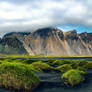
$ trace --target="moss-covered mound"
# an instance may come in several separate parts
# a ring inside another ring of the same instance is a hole
[[[86,79],[81,75],[85,74],[85,72],[73,69],[70,70],[66,72],[62,75],[62,79],[63,79],[65,84],[67,85],[71,85],[72,86],[77,85],[84,81]]]
[[[61,65],[65,63],[64,60],[56,60],[52,63],[54,64]]]
[[[36,62],[35,62],[29,65],[31,69],[37,72],[42,72],[48,70],[46,71],[50,70],[54,70],[55,69],[48,64],[40,61]]]
[[[92,61],[89,61],[85,66],[84,64],[84,68],[91,69],[92,69]]]
[[[71,66],[70,64],[65,64],[63,65],[62,65],[56,68],[58,70],[62,72],[65,72],[73,68]]]
[[[75,69],[77,69],[81,71],[86,71],[87,69],[87,68],[79,66]]]
[[[4,63],[6,64],[1,64],[0,67],[0,87],[4,87],[9,89],[22,90],[22,92],[28,92],[32,90],[38,86],[40,81],[40,79],[30,70],[31,69],[26,66],[26,65],[19,63]]]

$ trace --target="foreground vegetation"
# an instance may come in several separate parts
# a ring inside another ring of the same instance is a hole
[[[79,84],[83,82],[85,80],[85,76],[83,76],[87,73],[85,72],[89,69],[92,69],[92,63],[91,61],[79,60],[61,60],[49,59],[45,59],[38,61],[40,60],[35,59],[31,59],[27,58],[27,59],[9,58],[0,58],[0,87],[4,87],[9,89],[22,90],[22,92],[26,92],[30,91],[34,89],[39,85],[41,81],[37,76],[35,73],[41,73],[39,72],[44,73],[54,73],[59,72],[61,75],[61,80],[63,80],[63,83],[66,85],[74,86]]]
[[[32,90],[38,86],[40,81],[40,79],[29,69],[31,68],[29,68],[25,65],[21,63],[5,63],[4,65],[4,63],[0,65],[0,87],[4,87],[10,89],[15,89],[19,91],[20,90],[22,90],[22,92],[28,92]]]
[[[92,57],[92,56],[80,56],[76,55],[70,56],[51,56],[42,54],[38,55],[34,55],[24,54],[23,55],[17,54],[0,54],[1,57]]]
[[[67,85],[69,85],[73,86],[79,84],[85,80],[85,79],[82,75],[86,74],[85,73],[85,72],[74,69],[72,69],[66,72],[62,75],[62,79],[64,79],[64,83]]]

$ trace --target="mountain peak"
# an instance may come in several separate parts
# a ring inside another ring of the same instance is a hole
[[[32,33],[34,36],[38,36],[39,35],[41,37],[47,37],[51,35],[56,34],[56,33],[62,31],[56,28],[49,27],[47,28],[42,28],[37,30]]]
[[[24,35],[22,36],[29,35],[31,33],[29,32],[11,32],[6,34],[2,37],[7,37],[17,35]]]
[[[72,34],[70,33],[74,34],[77,34],[77,30],[73,29],[75,30],[71,30],[66,33]]]
[[[30,34],[29,32],[29,34],[25,36],[25,33],[15,32],[10,33],[5,35],[0,41],[0,47],[1,45],[0,53],[10,53],[14,54],[15,53],[29,53],[31,55],[43,54],[45,55],[64,56],[68,55],[66,56],[79,55],[92,55],[92,33],[85,33],[77,34],[77,31],[76,30],[72,30],[68,32],[63,32],[62,30],[55,28],[47,27],[49,28],[42,28],[35,31]]]

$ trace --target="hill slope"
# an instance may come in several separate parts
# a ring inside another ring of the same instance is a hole
[[[26,33],[19,33],[21,32],[15,33],[11,33],[7,35],[7,33],[0,41],[0,53],[4,53],[17,54],[24,54],[29,53],[31,55],[43,54],[47,55],[60,56],[64,56],[81,55],[92,55],[92,33],[85,33],[77,34],[76,30],[74,30],[67,32],[63,32],[63,31],[56,28],[42,28],[44,29],[39,29],[31,33],[27,32],[29,33],[24,32]],[[8,47],[8,51],[7,49],[6,47]]]

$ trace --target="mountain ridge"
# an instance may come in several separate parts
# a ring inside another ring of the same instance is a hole
[[[4,38],[0,39],[0,53],[4,53],[8,52],[9,55],[10,54],[24,54],[37,55],[41,54],[42,55],[46,55],[50,56],[48,55],[57,56],[68,56],[79,55],[77,56],[82,55],[92,55],[92,33],[86,33],[86,32],[78,34],[76,30],[68,31],[69,32],[64,32],[61,30],[57,28],[52,28],[48,27],[50,28],[45,28],[39,29],[33,32],[23,32],[25,33],[17,32],[9,33],[2,37]],[[17,45],[16,46],[15,48],[13,45],[13,43],[12,45],[7,43],[7,41],[4,42],[4,46],[3,43],[4,39],[10,39],[8,40],[12,43],[13,41],[15,44],[15,41]],[[18,40],[16,41],[14,40],[15,37]],[[9,47],[6,49],[5,45],[6,46],[6,45]],[[19,44],[17,44],[17,43],[21,43]],[[12,51],[15,50],[15,52]],[[9,49],[12,48],[14,49]],[[8,49],[8,51],[7,50]]]

